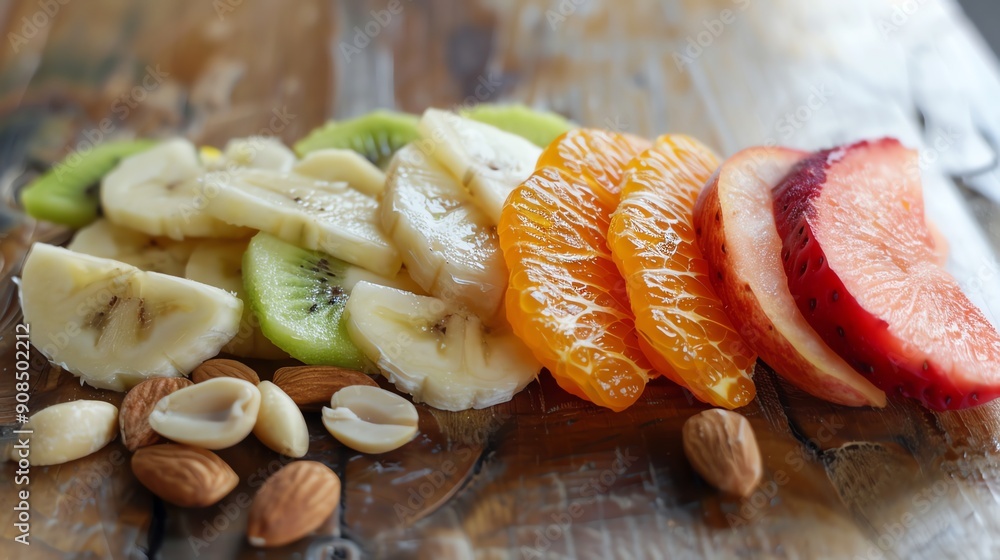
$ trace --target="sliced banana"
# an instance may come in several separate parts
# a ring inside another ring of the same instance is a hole
[[[508,328],[493,330],[485,327],[478,318],[462,308],[433,297],[423,296],[365,282],[355,285],[347,303],[347,327],[351,339],[398,389],[433,407],[453,411],[487,407],[508,401],[536,377],[541,367],[530,351]]]
[[[183,277],[222,289],[232,293],[245,303],[238,333],[222,348],[222,352],[245,358],[274,359],[288,358],[287,354],[276,346],[264,336],[260,329],[260,322],[248,304],[242,278],[242,259],[249,242],[240,240],[215,240],[200,242],[190,255]]]
[[[382,226],[399,250],[410,276],[428,293],[445,301],[462,305],[488,321],[498,315],[507,286],[508,274],[499,245],[495,227],[462,186],[445,168],[412,143],[397,153],[389,167],[385,193],[381,205]]]
[[[213,356],[237,333],[243,306],[239,299],[225,291],[189,280],[141,270],[127,264],[36,242],[25,260],[20,283],[20,296],[25,322],[31,326],[30,341],[48,359],[95,387],[122,391],[148,377],[168,377],[185,375],[200,363]]]
[[[399,253],[382,231],[377,215],[378,205],[376,199],[350,188],[346,183],[332,183],[292,173],[282,173],[263,170],[245,169],[231,172],[212,173],[205,176],[206,192],[212,192],[208,209],[217,218],[232,224],[261,230],[303,248],[321,251],[386,277],[395,277],[402,263]]]
[[[144,270],[183,277],[186,265],[196,244],[191,241],[177,241],[166,238],[155,237],[124,227],[116,225],[104,219],[100,219],[77,231],[67,248],[72,251],[123,262]]]
[[[209,161],[207,165],[208,169],[213,171],[228,169],[232,167],[242,167],[286,172],[291,170],[296,162],[296,155],[277,138],[262,136],[252,136],[252,137],[233,139],[228,142],[224,150],[216,157],[207,158]]]
[[[172,139],[124,160],[103,179],[101,187],[101,202],[105,215],[111,222],[154,236],[164,236],[177,240],[192,237],[210,237],[233,238],[248,237],[253,231],[230,225],[210,215],[206,210],[208,200],[199,183],[203,170],[195,146],[183,139]]]
[[[385,173],[370,162],[363,156],[353,150],[332,148],[310,152],[299,162],[294,167],[294,171],[299,174],[330,182],[345,182],[353,188],[370,196],[377,197],[384,191],[386,179]]]
[[[418,125],[420,147],[444,166],[467,187],[477,205],[485,212],[494,225],[498,223],[502,206],[510,192],[533,173],[541,149],[522,137],[501,130],[495,127],[463,117],[451,112],[435,109],[426,109]]]

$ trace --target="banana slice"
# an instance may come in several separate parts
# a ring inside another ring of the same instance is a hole
[[[487,215],[494,225],[498,223],[502,206],[510,192],[530,176],[541,153],[541,149],[522,137],[501,130],[490,125],[465,118],[453,113],[436,109],[426,109],[418,125],[421,147],[445,167],[467,187],[476,203]]]
[[[477,206],[459,182],[442,166],[411,143],[398,152],[389,167],[385,193],[381,205],[382,226],[400,251],[407,270],[415,281],[430,294],[451,303],[463,305],[487,321],[498,315],[507,286],[508,274],[498,242],[496,229],[487,215]]]
[[[244,303],[243,311],[238,333],[222,348],[222,352],[245,358],[272,359],[288,358],[288,354],[281,350],[263,335],[260,329],[260,321],[247,303],[246,294],[243,286],[242,267],[243,256],[249,241],[235,240],[214,240],[200,243],[192,252],[183,275],[189,279],[222,289],[232,293]]]
[[[294,171],[299,174],[330,182],[345,182],[353,188],[370,196],[377,197],[384,191],[386,179],[385,173],[367,160],[364,156],[352,150],[331,148],[310,152],[299,162],[294,167]]]
[[[238,331],[242,309],[241,301],[226,291],[188,280],[142,270],[127,264],[36,242],[25,260],[20,283],[20,298],[25,322],[30,325],[30,342],[51,361],[80,377],[91,386],[122,391],[148,377],[169,377],[186,375],[197,365],[216,354]]]
[[[176,241],[165,238],[154,237],[131,229],[115,225],[104,219],[99,219],[77,232],[67,247],[71,251],[114,260],[129,264],[142,270],[183,277],[188,260],[195,246],[193,241]]]
[[[466,310],[433,297],[423,296],[365,282],[356,284],[347,302],[347,327],[351,339],[398,389],[411,395],[415,400],[443,410],[457,411],[472,408],[483,408],[508,401],[536,377],[541,367],[530,351],[509,329],[491,330]]]
[[[105,215],[111,222],[154,236],[164,236],[177,240],[189,237],[207,237],[238,238],[251,236],[251,230],[230,225],[215,218],[205,211],[207,194],[201,192],[199,179],[203,172],[196,149],[190,142],[182,139],[172,139],[124,160],[103,179],[101,187],[101,202]]]
[[[215,194],[210,198],[209,211],[218,218],[234,225],[253,227],[304,248],[321,251],[386,277],[394,277],[402,265],[401,256],[382,231],[378,221],[378,201],[351,188],[345,183],[331,183],[294,174],[260,170],[244,169],[221,173],[211,173],[205,177],[206,191]]]
[[[232,167],[242,167],[286,172],[291,170],[296,162],[296,155],[280,141],[275,138],[263,136],[254,136],[246,138],[233,139],[228,142],[223,152],[217,157],[211,158],[207,166],[211,171],[228,169]]]

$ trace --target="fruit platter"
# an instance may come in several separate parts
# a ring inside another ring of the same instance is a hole
[[[515,7],[306,2],[289,10],[229,3],[131,8],[120,2],[96,2],[106,20],[141,22],[112,78],[95,70],[73,74],[51,60],[112,60],[121,49],[85,40],[54,20],[47,40],[23,38],[42,69],[24,80],[24,98],[0,115],[0,136],[7,139],[0,288],[7,301],[1,325],[0,444],[3,455],[4,558],[994,558],[1000,555],[1000,389],[999,176],[989,138],[1000,130],[998,65],[955,4],[942,0],[911,9],[889,2],[720,2],[657,15],[603,4]],[[817,41],[793,47],[756,25],[770,13],[774,25],[812,29]],[[333,36],[335,48],[323,58],[329,82],[293,54]],[[413,40],[443,51],[442,59],[416,56]],[[153,27],[168,20],[188,31],[179,38]],[[280,40],[266,32],[272,25],[296,35]],[[666,51],[648,47],[667,28]],[[246,56],[274,52],[256,68]]]

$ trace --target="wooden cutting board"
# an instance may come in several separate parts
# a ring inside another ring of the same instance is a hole
[[[328,117],[350,116],[380,106],[416,111],[477,101],[512,100],[553,108],[584,124],[649,135],[670,131],[694,134],[726,155],[749,145],[770,143],[810,148],[888,134],[921,149],[928,210],[952,242],[950,268],[995,323],[1000,316],[1000,284],[995,250],[1000,242],[1000,180],[994,143],[1000,139],[1000,78],[995,60],[951,0],[713,0],[391,1],[254,3],[235,0],[136,3],[102,0],[49,7],[28,1],[0,7],[0,27],[10,46],[0,54],[0,175],[5,202],[27,174],[102,136],[182,134],[205,144],[262,132],[293,141]],[[639,404],[617,415],[565,395],[546,377],[507,404],[488,410],[449,414],[421,407],[421,438],[396,452],[368,458],[341,447],[311,418],[311,456],[332,466],[344,480],[342,507],[315,538],[273,551],[253,551],[244,542],[247,505],[255,490],[284,460],[252,440],[220,453],[241,475],[241,485],[217,507],[186,511],[155,500],[131,477],[128,454],[117,441],[90,457],[56,467],[31,469],[31,546],[16,544],[14,466],[6,462],[0,487],[0,558],[284,558],[295,552],[307,558],[857,558],[999,558],[1000,543],[1000,406],[994,404],[963,412],[933,413],[898,399],[883,410],[853,409],[823,403],[787,385],[764,366],[757,367],[758,399],[745,409],[764,451],[765,484],[747,501],[721,496],[695,476],[681,454],[680,425],[704,406],[664,380],[652,382]],[[66,233],[4,210],[0,288],[0,443],[14,441],[13,328],[19,317],[12,278],[31,240],[62,240]],[[31,410],[80,397],[120,402],[120,395],[81,387],[77,379],[47,365],[34,353]],[[278,364],[257,364],[265,379]]]

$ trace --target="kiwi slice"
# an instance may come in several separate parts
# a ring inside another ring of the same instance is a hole
[[[294,148],[299,157],[303,157],[308,153],[319,149],[334,148],[349,149],[364,155],[369,161],[383,169],[387,167],[393,154],[405,145],[417,138],[417,128],[418,117],[410,114],[384,110],[377,110],[356,118],[340,121],[331,121],[312,131],[304,138],[296,143]]]
[[[574,123],[555,113],[544,111],[538,111],[519,104],[500,105],[492,104],[480,104],[461,111],[462,116],[481,122],[522,137],[540,147],[546,147],[560,135],[570,129],[577,127]]]
[[[28,214],[35,218],[77,228],[84,227],[99,217],[99,187],[101,178],[113,169],[124,158],[149,149],[157,143],[153,140],[108,141],[85,152],[76,152],[27,185],[21,192],[21,202]]]
[[[307,364],[337,366],[355,369],[368,369],[368,362],[362,353],[349,338],[344,315],[348,294],[343,284],[352,266],[345,262],[320,252],[302,249],[265,233],[260,233],[253,237],[243,257],[243,280],[248,303],[260,320],[260,329],[270,341],[293,357]]]

